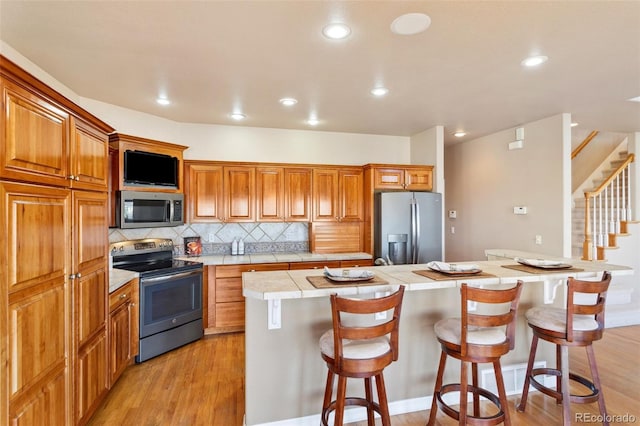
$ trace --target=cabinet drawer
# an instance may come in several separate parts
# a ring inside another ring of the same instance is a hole
[[[216,303],[215,327],[227,327],[244,326],[245,312],[245,306],[244,302],[229,302],[225,303]]]
[[[330,268],[336,268],[340,267],[340,261],[314,261],[310,262],[300,262],[290,263],[290,270],[311,269],[323,269],[325,265]]]
[[[130,301],[132,296],[133,285],[131,281],[109,294],[109,311],[112,312],[120,306],[128,301]]]
[[[242,278],[216,278],[216,303],[225,302],[230,302],[243,301],[242,290]]]
[[[373,260],[371,259],[357,259],[355,260],[344,260],[340,262],[340,267],[344,268],[349,267],[373,266]]]
[[[270,263],[268,264],[254,264],[230,265],[216,266],[216,270],[215,273],[216,279],[221,278],[240,278],[243,272],[258,271],[266,271],[285,270],[289,269],[289,263]]]

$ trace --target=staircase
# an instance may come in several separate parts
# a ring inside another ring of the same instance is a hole
[[[572,222],[572,257],[579,258],[583,258],[583,245],[585,237],[585,198],[584,193],[591,191],[597,188],[621,165],[622,165],[629,155],[625,146],[621,145],[594,174],[589,178],[590,186],[586,183],[573,193]],[[605,256],[598,256],[598,260],[607,260],[606,254],[607,250],[613,250],[618,248],[618,238],[627,235],[627,230],[626,221],[617,226],[613,226],[615,232],[609,234],[605,241],[601,241],[597,244],[603,247],[605,252]],[[609,193],[603,202],[610,206],[615,202],[613,194]],[[625,180],[620,182],[626,187],[628,186],[628,174],[625,174]],[[614,209],[614,214],[622,213],[617,209]]]

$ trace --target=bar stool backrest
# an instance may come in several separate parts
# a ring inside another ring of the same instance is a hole
[[[523,282],[519,281],[515,287],[507,289],[486,289],[468,286],[465,282],[461,286],[461,319],[460,352],[462,356],[467,356],[469,350],[476,352],[482,352],[486,351],[490,354],[492,350],[483,347],[488,345],[468,343],[468,337],[469,332],[478,328],[494,328],[501,327],[505,328],[506,340],[498,345],[491,345],[497,347],[499,352],[505,353],[514,348],[515,342],[515,333],[517,310]],[[481,314],[469,309],[469,302],[494,305],[503,304],[509,304],[508,310],[504,312],[491,314]]]
[[[337,367],[342,368],[348,367],[349,363],[355,361],[343,358],[343,343],[345,339],[351,341],[375,339],[389,335],[390,351],[380,363],[387,364],[398,359],[398,346],[400,317],[404,291],[404,286],[400,286],[397,291],[385,297],[370,299],[359,299],[347,298],[332,294],[330,299],[332,312],[335,355],[334,359]],[[363,315],[389,311],[393,311],[386,321],[364,325],[358,324],[354,325],[346,324],[343,320],[343,313]],[[362,364],[361,359],[354,362]]]
[[[610,272],[604,271],[601,281],[590,281],[578,280],[572,277],[568,278],[567,283],[568,287],[567,292],[567,304],[566,315],[567,335],[566,340],[570,342],[577,338],[581,339],[593,340],[601,338],[604,327],[605,307],[607,293],[611,278]],[[586,315],[593,316],[598,325],[597,329],[591,330],[575,330],[574,325],[575,315]],[[576,302],[576,293],[593,294],[596,296],[594,303],[588,304],[584,303],[580,304]]]

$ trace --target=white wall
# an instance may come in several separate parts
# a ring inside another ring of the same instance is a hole
[[[410,140],[410,156],[412,164],[423,164],[434,165],[434,192],[444,193],[444,126],[437,126],[412,136]]]
[[[483,259],[486,248],[505,248],[563,256],[568,249],[570,255],[570,120],[569,114],[560,114],[555,116],[522,125],[525,131],[524,148],[517,150],[509,150],[507,145],[515,140],[515,128],[506,130],[471,141],[450,146],[445,149],[445,178],[447,189],[445,210],[457,210],[457,219],[445,219],[446,261]],[[514,215],[513,206],[527,206],[527,215]],[[535,245],[535,235],[542,235],[542,245]],[[451,233],[451,226],[455,227],[455,233]]]

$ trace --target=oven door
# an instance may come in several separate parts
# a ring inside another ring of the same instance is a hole
[[[190,271],[140,279],[140,338],[142,338],[183,325],[202,318],[202,269]]]

